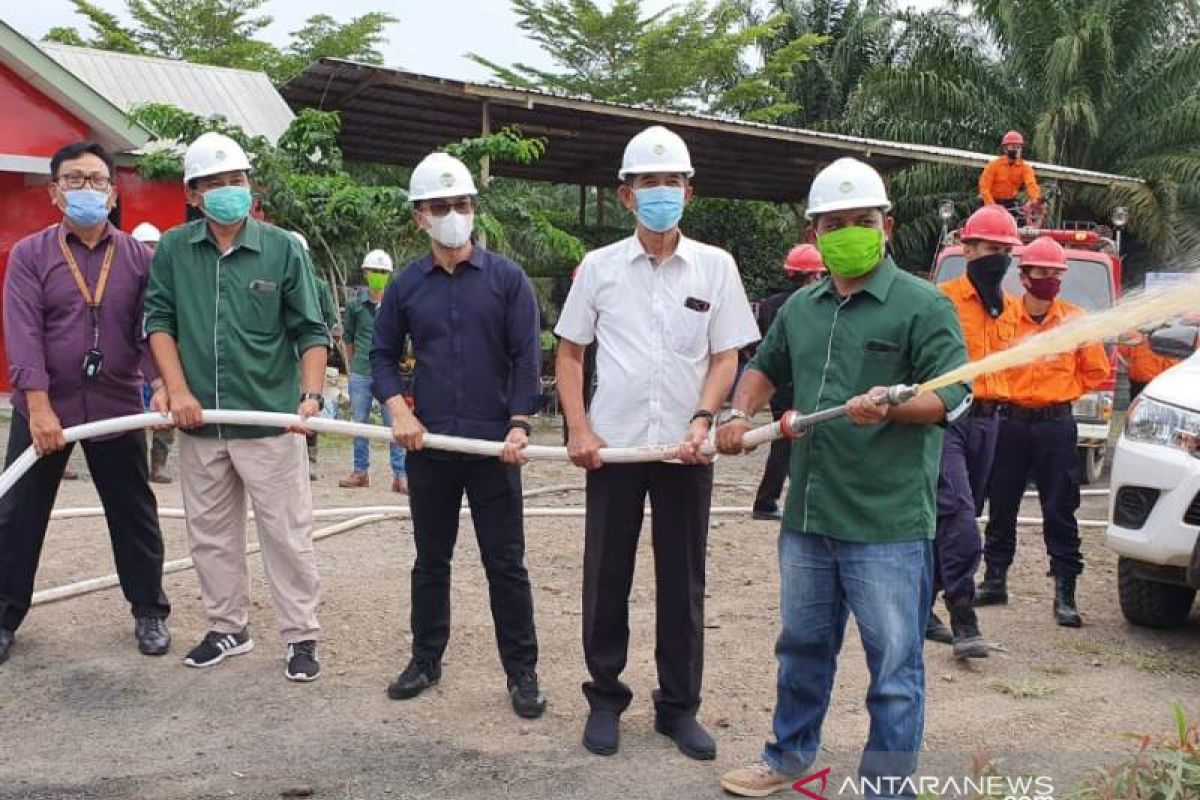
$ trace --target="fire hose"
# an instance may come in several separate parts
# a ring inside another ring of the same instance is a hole
[[[207,409],[202,411],[202,424],[271,427],[284,430],[298,426],[319,432],[393,442],[392,430],[386,427],[315,417],[303,419],[293,414],[239,410]],[[773,422],[747,432],[743,441],[745,448],[750,449],[782,437],[797,438],[814,425],[847,415],[848,404],[843,404],[806,415],[790,410]],[[67,443],[155,427],[169,426],[173,424],[169,413],[149,412],[78,425],[64,430],[64,437]],[[679,458],[681,444],[620,448],[602,448],[598,453],[605,464],[667,461]],[[438,434],[425,434],[424,446],[432,449],[483,456],[499,456],[504,448],[504,442],[456,437]],[[0,476],[0,497],[4,497],[40,457],[31,445]],[[916,396],[917,386],[895,385],[873,398],[880,405],[898,405]],[[529,444],[522,452],[527,459],[569,461],[567,448]],[[708,456],[716,453],[715,447],[710,440],[700,450]]]

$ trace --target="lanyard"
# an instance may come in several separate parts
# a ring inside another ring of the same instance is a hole
[[[65,235],[60,235],[58,241],[64,257],[82,297],[90,312],[93,331],[93,348],[98,347],[99,335],[98,310],[106,289],[109,275],[115,252],[115,241],[110,240],[105,252],[94,297],[88,286],[85,279],[66,241]]]

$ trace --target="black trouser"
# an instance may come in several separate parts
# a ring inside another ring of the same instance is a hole
[[[1079,461],[1076,423],[1067,406],[1059,417],[1038,420],[1002,418],[989,492],[989,521],[985,530],[985,561],[991,567],[1006,570],[1013,562],[1017,544],[1017,517],[1028,477],[1032,471],[1043,515],[1043,534],[1053,573],[1064,577],[1078,575],[1083,569],[1079,531],[1075,515],[1080,503],[1081,466]]]
[[[711,467],[658,463],[608,465],[587,474],[583,602],[583,640],[586,663],[592,679],[582,687],[592,708],[624,712],[633,697],[629,688],[619,680],[628,658],[628,603],[647,493],[653,509],[652,524],[656,593],[656,659],[660,687],[653,697],[658,715],[669,718],[695,714],[699,706],[702,683],[706,546],[713,479]]]
[[[109,440],[81,442],[106,517],[117,571],[125,595],[135,615],[167,616],[171,610],[162,588],[163,545],[155,495],[149,486],[145,434],[137,430]],[[0,501],[0,628],[15,632],[29,610],[38,563],[50,515],[73,445],[39,460]],[[6,466],[15,461],[32,442],[27,418],[13,412],[7,448]]]
[[[772,442],[762,477],[756,495],[754,506],[755,510],[772,511],[777,510],[780,497],[789,471],[791,448],[791,440],[784,436]],[[773,420],[778,420],[788,409],[786,402],[780,403],[773,398],[771,404]]]
[[[520,468],[492,458],[448,457],[423,451],[409,451],[407,465],[416,552],[411,581],[411,621],[414,659],[431,664],[440,663],[449,639],[451,562],[458,532],[462,496],[466,493],[489,588],[491,609],[501,661],[509,679],[536,668],[538,655],[531,588],[524,562],[525,549]]]

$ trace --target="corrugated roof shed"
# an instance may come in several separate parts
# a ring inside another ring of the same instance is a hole
[[[125,111],[146,103],[168,103],[202,116],[221,115],[251,134],[265,136],[275,142],[295,116],[264,73],[49,43],[37,45],[65,68]]]

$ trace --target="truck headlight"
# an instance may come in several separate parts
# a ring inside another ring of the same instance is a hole
[[[1124,435],[1132,440],[1178,448],[1195,457],[1200,457],[1200,413],[1185,410],[1141,396],[1130,409],[1125,424]]]
[[[1082,396],[1073,403],[1072,412],[1077,419],[1103,421],[1107,421],[1111,418],[1112,410],[1112,397],[1110,392],[1092,392]]]

